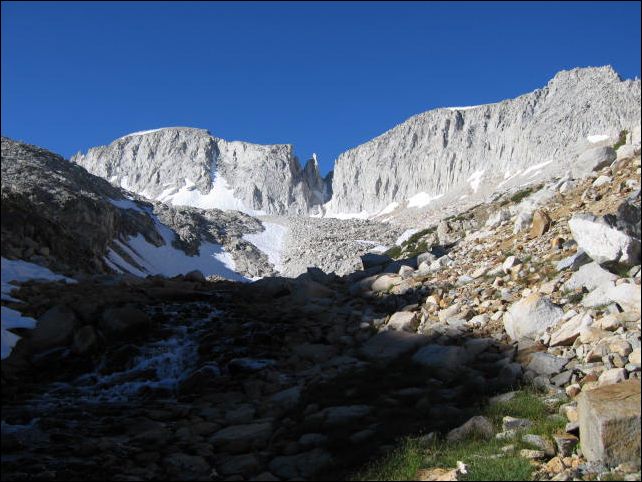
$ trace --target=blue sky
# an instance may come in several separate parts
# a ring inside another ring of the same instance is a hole
[[[325,174],[338,154],[378,135],[415,114],[436,107],[474,105],[513,97],[543,86],[560,69],[611,64],[625,79],[640,75],[640,2],[534,2],[530,3],[434,2],[262,2],[258,3],[160,2],[2,2],[2,134],[45,147],[68,157],[79,150],[108,143],[126,133],[166,126],[200,126],[225,139],[265,143],[292,143],[302,163],[316,151]]]

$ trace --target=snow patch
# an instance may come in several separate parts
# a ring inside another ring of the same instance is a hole
[[[202,242],[197,255],[189,256],[184,251],[175,248],[172,244],[176,235],[170,228],[165,225],[152,213],[150,208],[143,209],[154,222],[156,229],[166,243],[162,246],[156,246],[147,241],[141,233],[124,241],[115,240],[116,244],[139,265],[140,269],[130,263],[110,247],[104,259],[107,265],[121,272],[126,272],[141,277],[158,274],[168,277],[174,276],[196,270],[200,270],[204,276],[217,275],[236,281],[247,281],[247,279],[235,271],[235,262],[229,253],[225,252],[223,246],[209,242]]]
[[[468,110],[484,106],[482,105],[475,105],[471,106],[467,106],[453,107],[448,107],[445,109],[453,111],[460,110]]]
[[[477,192],[479,188],[483,175],[485,171],[483,170],[482,170],[474,172],[468,179],[468,183],[469,181],[470,185],[474,192]]]
[[[287,228],[279,224],[266,222],[263,222],[264,232],[243,235],[243,239],[251,243],[268,256],[269,262],[274,266],[275,270],[280,271],[283,269],[282,263],[283,245],[287,232]]]
[[[44,267],[21,260],[11,260],[1,257],[1,288],[2,300],[9,301],[20,301],[10,296],[11,291],[17,287],[9,282],[24,282],[30,280],[55,281],[61,280],[70,283],[76,283],[76,280],[57,274]],[[16,328],[24,328],[33,329],[36,325],[36,320],[24,316],[17,311],[4,306],[1,307],[0,320],[1,328],[0,333],[1,359],[8,357],[12,349],[21,337],[8,330]]]
[[[123,139],[128,137],[137,136],[143,135],[159,131],[166,129],[170,129],[173,127],[162,127],[164,128],[159,128],[150,130],[140,131],[128,134],[119,138],[119,139]]]
[[[111,204],[122,209],[130,209],[146,214],[146,211],[140,207],[138,205],[136,202],[127,199],[121,200],[107,199]]]
[[[235,197],[234,190],[230,188],[226,180],[221,175],[215,175],[210,192],[206,194],[202,194],[196,187],[194,182],[186,178],[184,186],[177,190],[171,187],[163,191],[157,198],[157,200],[174,205],[183,205],[206,209],[237,210],[254,216],[267,214],[264,211],[251,209],[245,206],[242,200]]]
[[[425,206],[429,204],[433,201],[443,197],[443,194],[432,196],[425,192],[420,192],[413,196],[408,199],[408,208],[415,207],[419,208]]]
[[[611,137],[607,135],[588,135],[587,138],[588,142],[592,143],[596,143],[604,141],[609,139]]]
[[[395,242],[395,245],[400,246],[405,242],[413,235],[419,231],[419,229],[407,229],[399,236]]]
[[[399,203],[397,202],[393,202],[389,204],[378,213],[377,216],[380,216],[392,213],[399,205]]]
[[[549,160],[549,161],[534,165],[526,169],[521,175],[521,176],[525,176],[531,172],[538,170],[553,162],[553,160]]]

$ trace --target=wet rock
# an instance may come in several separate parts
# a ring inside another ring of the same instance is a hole
[[[214,388],[217,378],[221,376],[221,371],[217,364],[212,362],[201,367],[186,376],[186,378],[179,383],[179,391],[185,394],[203,392]]]
[[[95,329],[90,325],[85,325],[78,330],[74,335],[72,347],[73,352],[77,354],[82,355],[88,352],[96,345],[97,341],[97,335]]]
[[[104,333],[111,336],[120,337],[139,334],[148,329],[152,323],[148,315],[143,311],[131,306],[127,306],[120,308],[112,308],[108,309],[103,312],[99,326]]]

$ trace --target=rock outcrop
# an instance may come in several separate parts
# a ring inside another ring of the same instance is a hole
[[[261,145],[238,141],[227,141],[213,136],[205,129],[175,127],[130,134],[113,141],[110,145],[92,148],[85,154],[79,153],[72,157],[71,161],[83,166],[91,173],[104,178],[115,184],[149,198],[177,205],[238,210],[253,214],[306,214],[317,211],[317,206],[326,201],[325,184],[319,173],[316,157],[312,159],[302,168],[290,145]]]
[[[611,67],[581,68],[559,72],[545,87],[513,99],[472,107],[434,109],[417,115],[370,141],[341,154],[336,161],[332,181],[332,199],[327,207],[331,212],[350,213],[368,212],[374,214],[394,202],[401,203],[414,197],[416,206],[435,197],[453,191],[469,196],[491,192],[507,181],[515,180],[524,183],[532,180],[533,175],[545,168],[546,176],[571,170],[582,172],[602,167],[604,161],[615,160],[615,153],[610,150],[606,159],[601,149],[587,159],[578,156],[595,142],[615,142],[622,130],[633,131],[640,122],[640,81],[622,80]]]
[[[204,243],[221,246],[233,257],[235,271],[251,277],[273,274],[274,270],[265,254],[243,239],[243,234],[256,233],[263,229],[260,221],[246,214],[234,211],[226,212],[216,209],[204,210],[191,207],[171,207],[159,202],[148,203],[88,172],[83,168],[49,151],[2,137],[2,256],[11,259],[23,259],[71,275],[82,273],[109,273],[123,268],[133,274],[156,274],[163,271],[157,260],[153,263],[156,269],[145,265],[145,253],[141,252],[140,245],[152,249],[165,246],[184,253],[184,259],[195,259]],[[138,239],[138,249],[128,245],[133,237]],[[174,266],[172,275],[181,273],[181,266]],[[195,268],[186,266],[185,272]],[[161,265],[170,260],[161,260]]]

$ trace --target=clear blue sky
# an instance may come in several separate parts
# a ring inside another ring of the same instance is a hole
[[[387,2],[272,3],[138,2],[2,2],[2,134],[53,150],[67,157],[80,150],[103,144],[129,132],[168,126],[200,126],[225,139],[265,143],[292,143],[302,162],[316,151],[325,174],[339,153],[366,141],[415,114],[435,107],[486,103],[516,96],[542,86],[560,69],[611,64],[625,79],[640,75],[640,2],[449,3]]]

